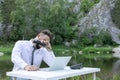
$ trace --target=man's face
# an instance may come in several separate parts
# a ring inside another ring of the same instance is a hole
[[[37,36],[40,41],[46,43],[44,44],[48,44],[50,41],[50,40],[49,36],[42,33],[41,33]]]

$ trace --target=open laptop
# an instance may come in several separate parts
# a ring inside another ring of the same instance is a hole
[[[66,67],[71,58],[71,56],[67,56],[63,57],[55,57],[54,61],[53,62],[49,68],[44,71],[49,71],[62,70]]]

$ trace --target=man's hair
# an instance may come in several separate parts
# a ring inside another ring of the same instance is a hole
[[[48,36],[49,36],[50,40],[52,40],[52,32],[51,34],[50,30],[46,29],[44,30],[43,30],[39,33],[42,33]]]

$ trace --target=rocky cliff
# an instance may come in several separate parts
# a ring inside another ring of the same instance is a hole
[[[111,10],[114,8],[116,0],[100,0],[99,3],[95,4],[91,9],[87,15],[88,16],[86,16],[80,20],[79,26],[80,28],[79,27],[80,32],[86,31],[84,30],[87,28],[94,27],[98,27],[100,31],[101,30],[104,29],[104,30],[109,31],[113,39],[113,41],[114,41],[119,44],[120,44],[120,38],[119,40],[120,30],[117,28],[116,27],[113,22],[111,16]]]

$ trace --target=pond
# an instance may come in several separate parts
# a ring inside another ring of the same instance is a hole
[[[120,80],[120,76],[119,78],[120,72],[120,60],[115,58],[111,59],[107,59],[99,58],[92,60],[94,59],[86,59],[79,56],[75,57],[73,57],[68,65],[74,65],[72,64],[82,63],[84,67],[91,67],[100,68],[101,70],[101,71],[97,73],[97,78],[100,78],[97,80]],[[13,66],[13,65],[10,60],[6,60],[4,61],[0,61],[0,80],[9,80],[7,76],[6,77],[6,72],[9,71],[11,71]],[[47,65],[43,63],[42,64],[43,67]],[[84,79],[87,80],[89,79]],[[76,78],[75,80],[77,80]]]
[[[101,71],[97,73],[97,77],[100,78],[97,80],[120,80],[120,75],[119,77],[120,73],[120,60],[116,58],[107,59],[103,58],[88,59],[83,58],[79,56],[77,56],[75,61],[73,59],[72,61],[74,61],[74,62],[70,63],[72,64],[79,63],[83,63],[83,66],[86,67],[91,67],[100,68],[101,70]]]
[[[3,60],[5,61],[0,61],[0,80],[6,80],[6,73],[7,71],[11,71],[13,66],[13,65],[10,60]]]

